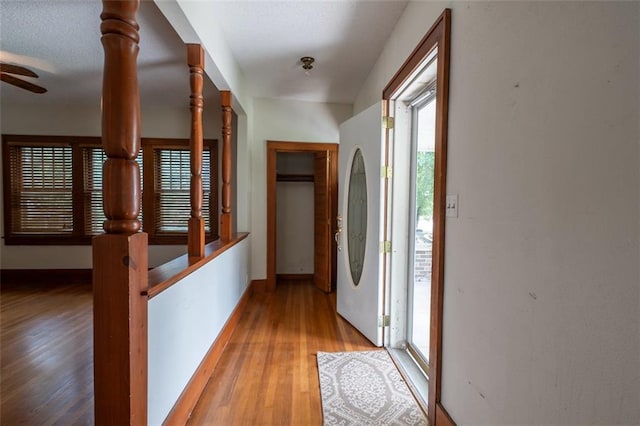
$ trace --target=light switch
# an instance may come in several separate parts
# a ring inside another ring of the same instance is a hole
[[[458,194],[453,194],[451,195],[446,195],[446,217],[453,218],[457,218],[458,216]]]

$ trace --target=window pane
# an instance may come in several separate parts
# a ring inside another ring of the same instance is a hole
[[[205,232],[210,232],[211,230],[210,216],[211,206],[211,151],[206,148],[203,152],[202,184],[203,186],[203,199],[202,214],[204,218],[205,222]]]
[[[102,166],[107,156],[101,148],[87,148],[83,149],[84,177],[85,234],[98,234],[103,232],[103,223],[106,218],[103,211],[102,192]]]
[[[190,168],[190,154],[188,149],[156,149],[154,161],[155,167],[155,205],[156,233],[186,233],[188,220],[190,216],[190,181],[191,177]],[[210,232],[210,219],[209,215],[210,207],[210,151],[206,149],[203,153],[203,171],[202,175],[203,187],[203,209],[202,214],[205,220],[205,231]]]
[[[103,163],[108,158],[101,147],[84,147],[83,152],[84,176],[84,203],[85,225],[85,234],[90,235],[95,235],[103,232],[103,223],[106,219],[103,208],[102,191],[102,183]],[[142,175],[142,151],[141,151],[136,159],[140,168],[141,188],[143,188]],[[142,210],[137,218],[142,222]]]
[[[72,150],[70,146],[58,145],[50,146],[11,146],[10,151],[11,193],[12,202],[11,207],[11,229],[14,234],[71,234],[73,230],[72,187]]]
[[[412,256],[414,274],[413,279],[410,283],[410,298],[409,303],[411,314],[409,321],[409,342],[428,365],[429,357],[432,263],[433,219],[433,205],[435,173],[435,93],[431,93],[421,105],[414,107],[413,124],[414,128],[413,155],[415,159],[415,165],[413,173],[414,185],[415,190],[413,204],[415,208],[413,215],[413,223],[415,231],[415,239]]]
[[[367,196],[366,173],[364,160],[361,150],[357,149],[353,157],[349,180],[347,216],[348,255],[350,271],[353,284],[358,286],[363,270],[366,243],[367,225]]]

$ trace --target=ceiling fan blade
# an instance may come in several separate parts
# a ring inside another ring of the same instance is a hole
[[[0,62],[0,71],[2,72],[31,77],[38,78],[38,75],[34,72],[24,67],[16,65],[3,63]]]
[[[48,90],[42,87],[20,79],[6,73],[2,72],[0,75],[0,80],[13,85],[32,92],[37,93],[44,93]]]

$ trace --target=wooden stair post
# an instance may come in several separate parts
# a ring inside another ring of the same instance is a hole
[[[203,194],[202,174],[203,162],[203,130],[202,126],[203,94],[204,51],[200,44],[187,44],[187,61],[190,68],[190,80],[191,92],[190,99],[191,121],[190,154],[191,179],[190,184],[191,215],[188,224],[188,256],[190,262],[194,262],[204,257],[205,237],[205,222],[202,216]]]
[[[227,242],[231,240],[232,236],[231,194],[231,188],[230,184],[231,174],[231,144],[232,122],[232,99],[230,91],[220,91],[221,104],[222,110],[222,192],[222,211],[220,221],[220,236],[221,240]]]
[[[141,227],[138,217],[141,199],[140,172],[136,159],[140,148],[140,122],[137,63],[139,37],[136,16],[139,5],[139,0],[103,1],[101,20],[102,43],[105,52],[103,85],[102,143],[107,159],[103,167],[103,201],[106,218],[104,225],[105,234],[93,237],[94,352],[94,377],[95,423],[99,425],[145,425],[147,421],[147,297],[140,294],[148,289],[148,249],[147,233],[139,232]]]

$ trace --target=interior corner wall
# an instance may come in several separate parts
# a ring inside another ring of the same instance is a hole
[[[237,199],[237,210],[234,216],[237,223],[237,229],[244,232],[251,232],[251,196],[252,192],[251,183],[251,178],[252,174],[251,167],[251,149],[249,141],[252,140],[253,125],[252,112],[247,114],[238,114],[238,122],[237,129],[238,133],[237,140],[237,158],[235,174],[237,184],[237,188],[232,188],[236,195]]]
[[[252,209],[251,224],[252,239],[251,256],[251,279],[266,279],[266,144],[267,140],[318,143],[339,143],[339,124],[352,116],[353,108],[352,104],[336,104],[256,98],[253,103],[253,137],[251,141],[251,188],[252,194],[251,205]]]
[[[459,195],[459,217],[446,219],[442,403],[457,424],[637,424],[640,414],[640,273],[639,269],[640,205],[640,105],[640,4],[636,2],[410,2],[353,106],[357,112],[378,101],[383,88],[445,7],[452,7],[452,18],[447,193]]]
[[[211,16],[218,16],[216,2],[181,0],[154,0],[159,9],[185,43],[201,43],[205,50],[205,73],[219,90],[230,90],[233,98],[232,107],[238,118],[237,127],[238,137],[236,170],[232,171],[238,188],[231,188],[236,198],[236,211],[232,211],[234,227],[243,232],[252,232],[251,214],[252,180],[251,160],[253,133],[253,107],[246,80],[223,37],[218,25],[212,25]]]
[[[1,104],[0,119],[2,123],[2,132],[6,134],[100,136],[101,132],[101,112],[98,104],[96,107],[65,105],[9,105]],[[87,269],[92,268],[92,250],[90,245],[76,246],[22,246],[6,245],[2,242],[0,265],[3,269]],[[189,138],[191,118],[188,108],[162,108],[144,105],[141,109],[142,137]],[[187,252],[186,246],[178,245],[156,246],[149,246],[149,265],[155,267]],[[209,120],[205,119],[203,124],[205,137],[221,139],[221,120]]]
[[[184,41],[197,42],[201,43],[206,53],[206,62],[205,71],[219,90],[230,90],[235,100],[244,111],[248,114],[247,106],[250,102],[250,96],[244,75],[225,40],[220,27],[215,21],[219,15],[217,2],[184,0],[165,0],[156,2],[165,16],[174,27]],[[234,106],[235,111],[240,114],[239,110]],[[174,8],[176,2],[180,8]],[[165,1],[169,4],[162,5]],[[194,37],[200,39],[195,41]]]

